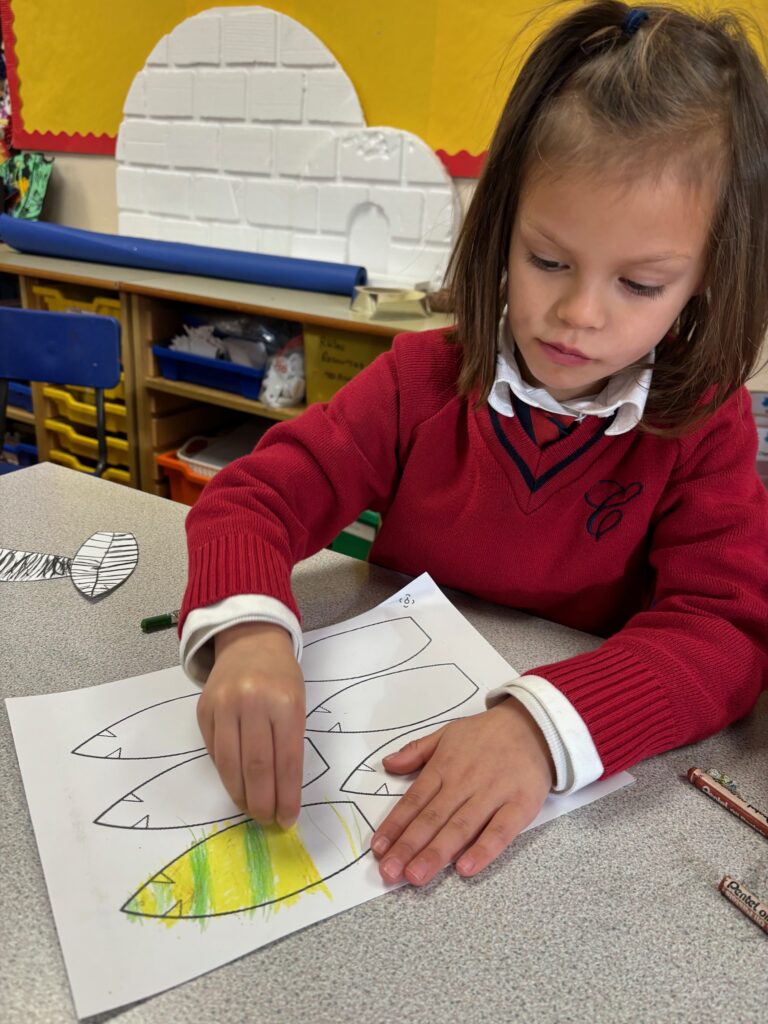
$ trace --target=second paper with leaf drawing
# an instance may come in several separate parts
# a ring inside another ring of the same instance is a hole
[[[385,773],[380,762],[387,753],[457,717],[483,710],[485,693],[516,674],[451,605],[426,576],[378,607],[354,620],[306,635],[302,664],[307,692],[302,811],[293,830],[257,826],[230,801],[204,748],[195,717],[199,691],[176,668],[79,691],[8,701],[9,713],[57,926],[79,1016],[101,1012],[177,984],[286,934],[386,892],[369,849],[372,832],[412,780]],[[538,821],[558,815],[628,781],[625,775],[577,796],[548,802]]]

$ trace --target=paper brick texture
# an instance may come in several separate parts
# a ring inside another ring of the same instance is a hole
[[[446,265],[461,212],[455,188],[439,159],[419,137],[389,127],[368,127],[353,83],[323,42],[297,20],[260,6],[207,10],[180,23],[158,42],[127,93],[117,147],[117,188],[120,234],[257,252],[365,264],[373,283],[410,285],[427,280],[436,286]]]

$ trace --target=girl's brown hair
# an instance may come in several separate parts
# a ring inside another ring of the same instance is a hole
[[[659,345],[642,427],[657,434],[680,434],[711,413],[742,385],[755,369],[768,326],[768,78],[739,18],[727,11],[697,16],[669,5],[642,5],[648,16],[631,35],[623,27],[632,8],[615,0],[599,0],[583,6],[552,26],[535,46],[523,66],[507,100],[448,268],[456,324],[451,337],[464,348],[459,390],[465,396],[478,389],[478,405],[487,399],[495,374],[497,330],[504,303],[504,287],[512,227],[526,175],[540,162],[584,169],[598,175],[607,168],[634,174],[671,164],[692,185],[709,177],[718,187],[703,285],[683,309],[671,335]]]

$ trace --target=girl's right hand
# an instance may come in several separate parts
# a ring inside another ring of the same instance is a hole
[[[215,662],[198,703],[197,718],[207,749],[231,798],[238,807],[260,824],[266,825],[275,822],[288,829],[296,820],[300,811],[306,706],[303,676],[294,654],[291,636],[283,627],[269,623],[244,623],[227,629],[215,635]]]

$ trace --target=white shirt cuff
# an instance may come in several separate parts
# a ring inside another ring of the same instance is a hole
[[[302,631],[297,617],[287,606],[277,599],[264,595],[245,594],[231,597],[211,605],[193,610],[185,620],[180,642],[180,659],[183,670],[192,681],[200,684],[204,683],[213,666],[214,660],[213,638],[219,632],[232,626],[247,622],[268,622],[285,627],[292,637],[295,656],[298,662],[302,656],[303,644]]]
[[[555,779],[554,792],[563,794],[574,793],[598,779],[603,773],[603,765],[586,724],[569,700],[556,687],[540,676],[525,674],[489,692],[486,696],[486,706],[491,707],[510,695],[521,702],[542,731],[551,753],[555,768]]]

